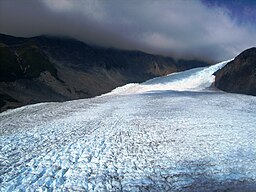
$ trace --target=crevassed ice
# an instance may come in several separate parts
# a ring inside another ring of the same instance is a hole
[[[114,94],[98,97],[60,103],[48,103],[26,106],[0,114],[0,191],[144,191],[235,191],[256,191],[256,97],[244,95],[233,94],[217,91],[206,91],[205,88],[210,84],[212,75],[218,68],[224,66],[224,62],[208,68],[200,68],[151,80],[139,85],[142,87],[147,86],[152,88],[137,94],[140,87],[130,84],[129,94]],[[169,90],[179,86],[183,87],[187,91],[155,91],[157,87],[161,90]],[[122,92],[126,92],[125,87],[121,87]]]
[[[143,93],[150,92],[167,90],[182,91],[199,91],[204,90],[209,87],[211,86],[215,79],[215,76],[212,74],[224,66],[229,62],[233,60],[233,59],[221,62],[209,67],[205,67],[197,68],[185,71],[172,74],[162,77],[158,77],[145,82],[140,84],[136,83],[132,83],[115,89],[111,92],[106,95],[125,94]]]

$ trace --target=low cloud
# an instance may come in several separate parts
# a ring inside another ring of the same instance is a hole
[[[252,23],[238,22],[233,18],[227,9],[216,6],[208,6],[200,1],[178,0],[169,1],[165,0],[156,1],[154,0],[128,1],[114,0],[107,1],[103,0],[77,0],[75,1],[63,0],[0,0],[0,32],[13,35],[22,36],[32,36],[44,34],[61,35],[70,36],[85,42],[98,45],[126,49],[134,49],[156,54],[171,55],[178,57],[199,58],[210,59],[216,61],[232,58],[245,49],[256,45],[256,27]]]

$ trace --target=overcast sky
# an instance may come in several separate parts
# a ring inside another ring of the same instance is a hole
[[[224,1],[218,0],[128,0],[39,0],[0,0],[0,33],[18,36],[24,36],[29,37],[43,34],[62,35],[73,37],[87,43],[111,47],[140,50],[151,53],[182,57],[199,58],[209,59],[217,61],[228,59],[233,57],[245,49],[256,45],[256,11],[255,1],[239,0],[228,0]]]

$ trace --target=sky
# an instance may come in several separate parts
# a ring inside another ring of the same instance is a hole
[[[12,35],[16,36],[29,37],[46,34],[49,35],[58,35],[71,37],[90,44],[107,47],[112,47],[131,50],[139,50],[150,53],[176,57],[180,58],[201,59],[213,61],[219,61],[229,59],[234,57],[242,51],[251,47],[256,46],[256,0],[178,0],[112,0],[0,0],[0,33]]]

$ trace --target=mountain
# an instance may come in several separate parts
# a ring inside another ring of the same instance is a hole
[[[244,95],[229,94],[210,87],[215,78],[212,74],[228,62],[223,62],[212,66],[193,69],[152,79],[146,82],[138,84],[130,84],[117,88],[110,93],[97,97],[66,102],[55,102],[30,105],[0,113],[0,191],[156,191],[187,192],[237,191],[256,192],[256,131],[255,127],[256,97]]]
[[[256,49],[255,47],[253,48],[247,49],[237,56],[234,60],[230,62],[224,67],[215,73],[216,78],[215,85],[218,88],[224,91],[234,93],[238,93],[252,95],[256,96]]]
[[[129,51],[98,47],[89,45],[73,39],[60,37],[42,36],[27,38],[21,38],[0,34],[0,111],[6,110],[6,109],[39,102],[54,101],[63,101],[75,99],[93,97],[108,92],[117,87],[132,82],[142,82],[151,78],[196,67],[209,65],[208,63],[194,60],[179,60],[177,61],[170,57],[166,57],[144,53],[139,51]]]

